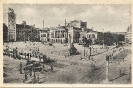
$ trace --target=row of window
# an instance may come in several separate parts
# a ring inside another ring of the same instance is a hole
[[[41,34],[41,37],[46,37],[46,34]]]
[[[87,34],[87,38],[95,38],[95,35],[93,34]]]

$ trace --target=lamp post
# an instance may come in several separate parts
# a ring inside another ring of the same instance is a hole
[[[111,58],[110,55],[106,55],[106,83],[109,83],[109,59]]]
[[[89,48],[90,50],[90,57],[91,55],[91,47]]]
[[[84,57],[85,55],[85,42],[84,44]]]

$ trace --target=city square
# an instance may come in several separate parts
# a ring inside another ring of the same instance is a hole
[[[131,77],[132,71],[131,72],[132,59],[131,61],[132,51],[131,49],[132,45],[132,26],[130,22],[130,9],[130,5],[119,5],[121,6],[115,5],[81,5],[81,7],[77,5],[25,5],[25,10],[24,8],[20,14],[19,9],[23,8],[23,5],[6,4],[4,7],[5,10],[3,20],[4,18],[3,27],[3,83],[7,83],[38,84],[131,84],[132,76]],[[95,17],[91,20],[87,20],[85,14],[83,17],[82,14],[88,12],[83,8],[88,8],[86,7],[91,7],[90,11],[95,10],[93,11],[101,10],[101,14],[99,14],[99,18],[97,18],[96,13],[92,12]],[[122,19],[124,20],[116,26],[115,22],[120,20],[119,16],[126,16],[123,12],[117,17],[111,15],[118,14],[116,13],[121,11],[123,7],[127,17]],[[67,17],[66,15],[73,15],[74,18],[69,19],[70,16]],[[79,14],[79,18],[75,18],[75,13]],[[40,9],[41,7],[45,7],[46,12]],[[61,13],[62,19],[57,19],[58,17]],[[36,20],[31,18],[32,16],[36,16]],[[100,23],[96,20],[101,19]],[[115,10],[114,7],[120,7]],[[51,17],[52,21],[50,23],[49,21]],[[62,15],[66,16],[65,20]],[[39,19],[42,15],[41,22]],[[56,13],[55,11],[56,10],[60,13]],[[47,17],[41,14],[44,13]],[[48,8],[52,6],[52,9]],[[22,12],[28,12],[25,14]],[[106,18],[102,17],[106,15]],[[95,27],[91,27],[92,24]],[[38,12],[39,14],[33,13]],[[69,10],[65,10],[65,9],[69,9]],[[50,14],[50,18],[48,14]],[[97,21],[92,20],[94,19]]]

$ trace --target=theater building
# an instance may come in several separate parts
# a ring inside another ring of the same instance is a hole
[[[64,43],[67,43],[68,39],[68,29],[64,26],[61,26],[57,27],[52,27],[50,28],[50,32],[49,37],[50,35],[49,39],[50,37],[50,42]]]
[[[71,22],[67,24],[68,32],[68,39],[69,41],[67,42],[75,43],[79,43],[80,33],[82,30],[82,29],[86,29],[87,27],[87,22],[84,22],[80,20],[81,21],[77,20],[73,20],[75,21],[69,21]]]

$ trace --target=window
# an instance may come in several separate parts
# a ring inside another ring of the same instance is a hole
[[[89,38],[91,38],[91,35],[89,33]]]
[[[92,34],[92,38],[95,38],[95,36],[96,35]]]

